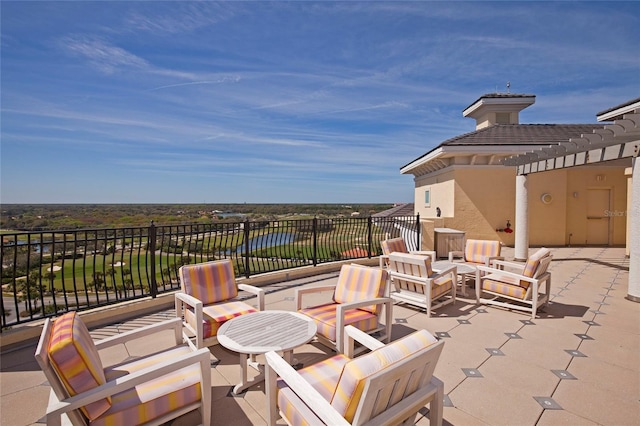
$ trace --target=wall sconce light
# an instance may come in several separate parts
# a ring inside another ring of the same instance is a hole
[[[550,193],[543,193],[540,198],[542,203],[546,204],[550,204],[552,202],[553,198]]]
[[[601,182],[605,181],[606,180],[606,176],[601,174],[597,175],[596,176],[596,181]]]

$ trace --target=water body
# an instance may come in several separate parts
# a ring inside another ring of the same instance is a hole
[[[249,251],[253,251],[257,249],[264,248],[273,247],[281,245],[288,244],[294,241],[295,237],[295,233],[282,232],[277,233],[273,233],[265,235],[261,235],[250,239],[249,242]],[[245,247],[245,243],[236,248],[235,253],[244,253]]]

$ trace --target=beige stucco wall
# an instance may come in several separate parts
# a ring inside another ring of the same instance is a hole
[[[415,197],[415,208],[423,220],[431,220],[435,223],[423,229],[423,247],[428,248],[433,243],[432,227],[445,227],[466,231],[466,238],[489,239],[499,239],[504,245],[513,246],[515,242],[515,233],[496,232],[505,227],[508,219],[515,228],[515,169],[501,166],[458,166],[416,180]],[[611,190],[610,241],[611,245],[624,245],[626,240],[627,179],[623,167],[585,166],[528,175],[529,215],[529,245],[534,246],[563,246],[569,243],[578,245],[587,244],[586,190],[604,188]],[[428,187],[431,191],[431,207],[424,206],[424,191]],[[541,201],[542,194],[551,194],[551,202],[547,204]],[[435,206],[442,208],[442,218],[435,219]]]
[[[610,218],[610,240],[612,245],[624,245],[626,241],[627,178],[624,176],[624,167],[611,167],[589,166],[569,169],[566,192],[567,206],[567,234],[572,234],[570,243],[580,245],[588,243],[587,238],[587,221],[586,217],[587,205],[587,190],[592,189],[611,189]],[[601,181],[596,178],[602,176]]]

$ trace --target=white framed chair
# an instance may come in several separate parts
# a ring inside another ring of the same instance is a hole
[[[94,342],[88,330],[76,312],[70,312],[54,320],[46,319],[35,354],[36,359],[52,388],[46,419],[48,425],[71,424],[75,425],[134,424],[160,425],[196,409],[201,411],[202,425],[208,425],[211,421],[211,380],[210,353],[207,349],[195,350],[190,346],[182,344],[181,321],[177,319],[162,322]],[[163,351],[141,357],[104,368],[98,351],[167,330],[174,331],[176,345]]]
[[[476,274],[476,303],[493,305],[532,313],[530,318],[535,319],[537,310],[547,304],[549,300],[551,284],[551,275],[548,271],[552,258],[550,250],[546,248],[540,248],[523,263],[495,260],[491,263],[494,267],[478,266]],[[544,284],[545,289],[544,293],[540,291]]]
[[[181,285],[181,291],[175,294],[176,317],[183,319],[183,334],[184,340],[192,345],[191,338],[195,340],[195,348],[202,348],[217,344],[217,331],[222,324],[231,318],[248,313],[264,310],[264,290],[257,287],[245,284],[238,284],[235,279],[234,268],[230,259],[213,261],[190,265],[183,265],[179,270],[179,277]],[[237,299],[240,289],[256,295],[257,299],[257,309],[245,302]]]
[[[389,256],[389,275],[394,288],[390,293],[390,297],[396,301],[421,307],[426,310],[427,316],[431,315],[432,310],[450,303],[456,302],[457,267],[453,264],[437,273],[432,270],[430,257],[419,255],[393,252]]]
[[[379,333],[379,339],[386,342],[390,341],[391,336],[393,300],[385,296],[387,281],[387,272],[378,268],[374,268],[355,264],[341,266],[340,273],[336,284],[321,286],[307,286],[295,289],[295,310],[313,319],[316,323],[318,329],[316,337],[319,342],[341,353],[345,326],[351,325],[370,334]],[[312,306],[305,306],[303,298],[325,291],[333,291],[332,297],[330,302]]]
[[[442,425],[444,383],[432,375],[445,343],[424,330],[419,330],[401,339],[385,345],[363,332],[349,325],[345,329],[345,354],[338,354],[330,358],[297,371],[275,352],[267,352],[266,357],[266,393],[268,409],[267,423],[272,426],[280,416],[290,425],[298,424],[351,425],[413,425],[419,410],[430,403],[429,418],[431,424]],[[354,341],[368,348],[373,352],[354,358]]]

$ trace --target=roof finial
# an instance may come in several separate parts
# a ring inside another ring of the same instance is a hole
[[[507,82],[506,86],[507,90],[507,93],[510,93],[510,82]]]

